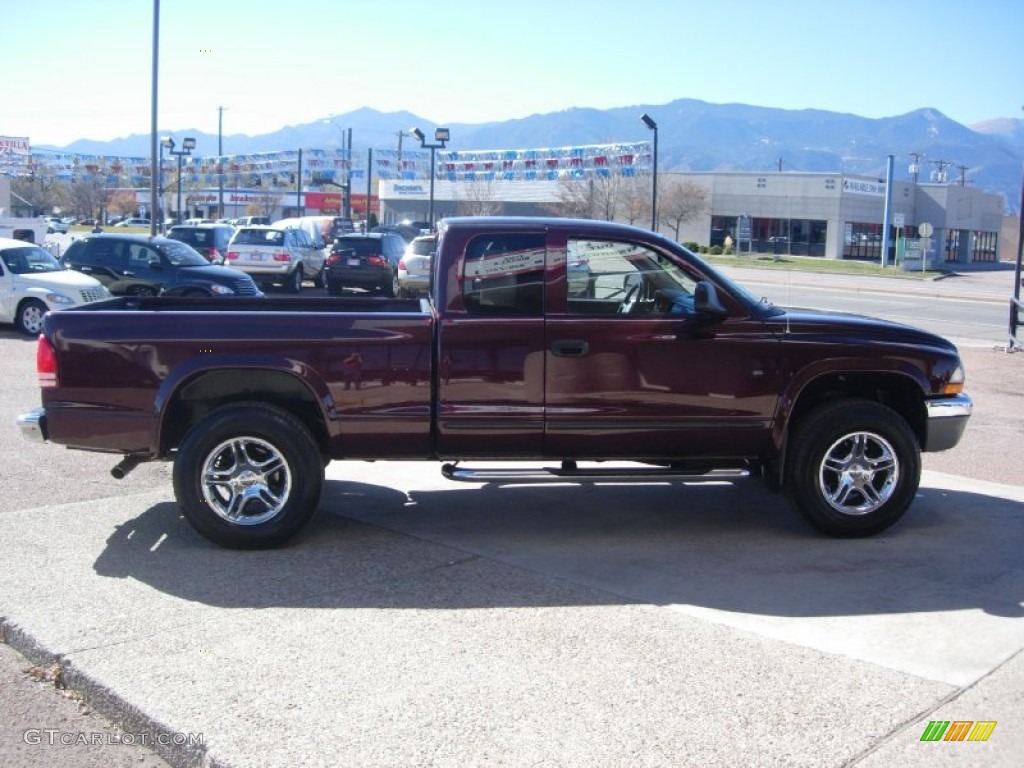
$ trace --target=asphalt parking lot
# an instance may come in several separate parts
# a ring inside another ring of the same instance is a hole
[[[0,353],[7,362],[0,414],[0,466],[4,466],[0,575],[0,627],[9,646],[43,668],[59,661],[68,686],[120,726],[32,709],[4,689],[0,763],[23,765],[159,765],[149,752],[91,758],[83,746],[32,744],[27,732],[126,733],[164,739],[158,750],[173,765],[290,766],[502,765],[557,766],[802,765],[1017,766],[1024,751],[1024,576],[1024,483],[1017,459],[1024,430],[1024,357],[989,348],[963,349],[976,412],[962,445],[947,454],[927,455],[920,497],[904,521],[881,537],[860,541],[822,539],[755,481],[521,488],[448,483],[433,463],[333,463],[318,516],[291,548],[250,553],[219,550],[193,534],[175,510],[166,465],[144,465],[120,483],[110,478],[111,457],[25,443],[12,425],[17,414],[37,404],[33,343],[0,326]],[[989,721],[997,724],[986,742],[921,742],[930,721]]]

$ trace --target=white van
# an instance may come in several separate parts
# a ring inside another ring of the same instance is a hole
[[[316,247],[323,252],[325,258],[329,256],[331,248],[339,228],[335,222],[346,221],[338,217],[327,215],[317,215],[283,219],[274,223],[275,228],[291,228],[300,229],[307,233],[313,241]]]
[[[68,308],[111,298],[109,291],[95,278],[63,267],[54,256],[40,246],[20,240],[0,237],[0,322],[13,323],[23,333],[34,336],[41,332],[43,317],[48,311]]]

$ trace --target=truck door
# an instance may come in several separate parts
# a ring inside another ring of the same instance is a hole
[[[548,262],[559,265],[548,292],[545,454],[556,458],[642,458],[666,460],[757,453],[767,442],[778,391],[777,342],[759,319],[748,317],[739,303],[720,295],[730,316],[712,321],[695,313],[694,295],[700,273],[677,257],[640,242],[580,237],[554,232],[548,244]]]
[[[448,281],[458,281],[457,289],[450,292],[456,303],[443,311],[438,332],[438,393],[437,420],[439,453],[445,457],[541,456],[543,435],[545,341],[544,322],[545,234],[520,232],[469,235],[464,245],[449,243],[466,255],[454,269]]]

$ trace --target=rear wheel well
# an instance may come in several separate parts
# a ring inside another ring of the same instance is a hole
[[[160,456],[166,456],[179,445],[191,428],[214,410],[225,405],[242,401],[272,404],[290,413],[308,428],[322,454],[327,454],[328,436],[322,413],[315,396],[304,383],[292,375],[279,371],[243,369],[230,369],[201,373],[179,387],[165,409],[161,425],[160,444]]]

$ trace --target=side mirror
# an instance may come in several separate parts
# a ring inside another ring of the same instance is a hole
[[[718,321],[724,319],[728,316],[728,311],[717,296],[717,292],[713,285],[706,281],[699,281],[694,288],[694,308],[698,314],[712,320]]]

